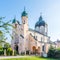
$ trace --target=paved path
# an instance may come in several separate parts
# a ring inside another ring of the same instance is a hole
[[[9,58],[7,59],[12,58],[18,58],[25,57],[29,57],[27,56],[0,56],[0,60],[2,59],[6,59]]]

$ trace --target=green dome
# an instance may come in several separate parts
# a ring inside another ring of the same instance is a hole
[[[28,15],[25,10],[25,7],[24,10],[22,13],[21,17],[24,16],[28,16]]]
[[[12,22],[12,23],[16,23],[16,19],[14,18]]]
[[[45,26],[45,22],[42,17],[41,15],[38,22],[37,20],[37,23],[35,25],[35,29],[38,25],[38,27],[43,26]]]

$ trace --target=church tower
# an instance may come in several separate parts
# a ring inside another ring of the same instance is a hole
[[[28,15],[25,10],[25,9],[24,7],[24,11],[23,11],[21,16],[22,22],[22,27],[21,30],[22,28],[22,33],[24,37],[26,37],[28,30]]]

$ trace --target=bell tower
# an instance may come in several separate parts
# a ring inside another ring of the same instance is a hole
[[[26,11],[24,6],[24,11],[23,11],[21,16],[22,22],[22,32],[23,30],[22,34],[24,35],[24,38],[27,34],[28,30],[28,13],[27,15]]]

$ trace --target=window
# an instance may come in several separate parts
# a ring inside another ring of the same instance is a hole
[[[39,27],[36,27],[36,31],[40,32],[39,31]]]
[[[42,47],[42,51],[44,51],[44,44]]]
[[[42,36],[41,38],[41,42],[44,42],[42,40]]]
[[[45,27],[44,26],[40,26],[40,33],[43,34],[45,33]]]
[[[25,19],[23,23],[24,25],[25,23]]]
[[[35,36],[34,37],[37,41],[37,36]]]
[[[35,39],[37,39],[37,36],[35,36]]]

